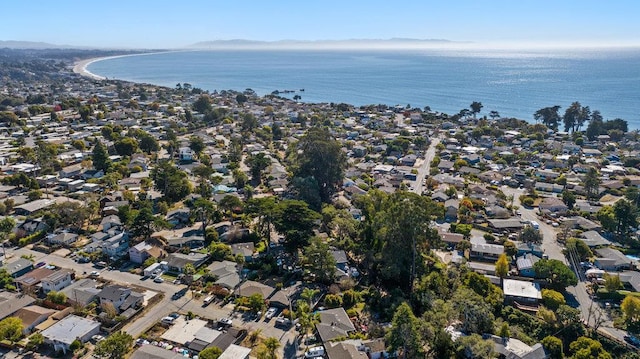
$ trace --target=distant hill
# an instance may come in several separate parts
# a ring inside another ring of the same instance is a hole
[[[425,47],[452,44],[459,43],[443,39],[421,39],[399,38],[394,38],[390,39],[360,39],[338,40],[321,40],[313,41],[291,40],[269,41],[258,41],[239,39],[206,41],[197,43],[187,46],[187,48],[196,49],[286,49],[284,48],[302,49],[325,48],[329,49],[378,48],[398,48]]]
[[[61,45],[53,44],[42,42],[24,41],[20,41],[8,40],[9,41],[0,40],[0,48],[23,49],[75,49],[86,48],[88,47],[83,47],[67,45]]]

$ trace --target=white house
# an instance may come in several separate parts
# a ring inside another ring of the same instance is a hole
[[[67,269],[60,269],[49,275],[41,279],[41,283],[44,293],[48,293],[51,291],[59,291],[68,286],[73,282],[74,271]]]
[[[76,340],[86,343],[92,336],[97,335],[100,331],[100,323],[93,320],[84,318],[74,315],[70,315],[44,330],[42,333],[46,343],[52,345],[55,351],[63,351],[65,354],[69,349],[70,345]]]

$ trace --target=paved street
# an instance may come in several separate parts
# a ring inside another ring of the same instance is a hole
[[[424,187],[424,180],[429,174],[430,169],[430,165],[435,156],[437,143],[440,143],[440,137],[432,137],[430,146],[425,153],[425,157],[422,163],[418,164],[417,167],[418,172],[416,176],[416,181],[413,182],[411,189],[411,191],[418,194],[422,194]]]

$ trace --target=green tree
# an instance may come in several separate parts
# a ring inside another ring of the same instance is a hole
[[[574,193],[568,190],[564,190],[562,193],[562,199],[565,205],[567,205],[568,209],[572,210],[576,202],[576,197]]]
[[[257,154],[250,157],[246,160],[246,164],[250,167],[251,171],[251,176],[254,183],[259,184],[261,183],[262,172],[272,163],[269,158],[265,156],[263,152]]]
[[[6,217],[1,220],[0,221],[0,240],[3,244],[7,239],[7,236],[12,232],[16,224],[15,220],[11,217]]]
[[[157,140],[152,136],[145,132],[140,136],[139,141],[139,146],[141,150],[148,154],[151,154],[160,150],[160,146]]]
[[[318,128],[315,127],[308,130],[306,134],[302,137],[297,146],[298,152],[293,172],[295,177],[311,177],[315,178],[319,186],[320,196],[324,202],[328,202],[341,184],[344,178],[344,172],[346,165],[346,157],[340,145],[326,129]]]
[[[483,107],[482,103],[480,102],[475,101],[471,103],[470,108],[474,118],[476,118],[476,115],[480,112]]]
[[[168,202],[173,203],[181,200],[191,192],[191,184],[190,184],[186,173],[176,167],[169,161],[163,160],[151,170],[151,177],[154,182],[154,187],[164,195]]]
[[[285,245],[290,249],[294,249],[301,248],[307,245],[308,241],[313,234],[313,230],[316,226],[316,220],[320,219],[320,214],[310,209],[308,205],[304,202],[296,200],[285,200],[278,203],[274,213],[274,224],[277,231],[285,235]]]
[[[8,317],[0,321],[0,340],[7,340],[13,343],[17,341],[21,338],[24,327],[21,319],[17,317]]]
[[[578,255],[580,261],[584,261],[588,259],[594,255],[586,243],[580,239],[576,238],[569,238],[566,242],[565,246],[567,250],[571,251],[575,250]]]
[[[630,231],[630,228],[639,226],[638,225],[637,208],[630,202],[624,199],[620,199],[614,204],[613,209],[616,221],[617,221],[616,232],[621,238],[626,238]]]
[[[555,131],[557,131],[561,118],[558,112],[561,106],[555,106],[542,108],[534,113],[534,118],[536,121],[540,121],[545,125]]]
[[[564,358],[563,345],[562,340],[556,337],[552,336],[548,336],[543,338],[541,342],[545,350],[549,355],[549,359],[560,359]]]
[[[509,262],[505,253],[502,253],[498,259],[495,266],[495,271],[496,275],[502,278],[506,277],[509,271]]]
[[[26,349],[30,351],[34,351],[44,344],[44,336],[40,333],[35,333],[28,338],[28,343],[27,341]]]
[[[324,299],[324,301],[325,305],[329,308],[336,308],[341,307],[343,303],[342,298],[340,295],[336,294],[327,294]]]
[[[468,288],[464,287],[460,287],[455,292],[451,300],[454,308],[458,314],[458,319],[462,322],[460,329],[464,332],[469,334],[474,333],[487,333],[493,331],[493,325],[494,317],[492,308],[479,294]]]
[[[265,306],[265,301],[261,293],[256,293],[248,297],[248,307],[255,313],[264,310]]]
[[[543,289],[541,293],[543,302],[546,307],[552,310],[557,310],[560,305],[566,304],[566,301],[563,295],[559,292],[554,290],[548,289]]]
[[[585,176],[583,180],[583,185],[585,190],[587,194],[587,198],[590,199],[597,198],[599,194],[599,188],[601,181],[600,177],[597,170],[594,167],[590,167]]]
[[[474,334],[467,336],[462,336],[455,342],[456,346],[456,358],[461,359],[476,359],[493,358],[495,354],[494,351],[494,346],[493,342],[483,339],[479,334]]]
[[[138,142],[134,138],[130,137],[124,137],[114,143],[114,147],[117,154],[123,156],[130,156],[137,151],[138,147]]]
[[[579,131],[582,126],[583,126],[584,122],[589,120],[590,116],[590,110],[588,106],[583,106],[578,102],[573,102],[565,111],[563,118],[564,123],[565,127],[565,131]]]
[[[534,243],[538,244],[542,243],[543,238],[542,233],[538,230],[529,225],[524,227],[520,235],[520,240],[526,243]]]
[[[212,242],[208,248],[210,254],[213,260],[218,261],[224,260],[226,258],[230,257],[232,253],[231,247],[227,244],[216,242]]]
[[[404,301],[396,310],[392,320],[391,327],[386,336],[386,341],[389,352],[398,352],[402,358],[417,358],[423,356],[423,347],[421,343],[419,330],[418,326],[419,324],[418,320],[413,313],[409,305]]]
[[[606,273],[604,276],[605,281],[605,285],[604,285],[607,291],[611,293],[623,288],[623,284],[621,280],[619,275],[614,275]]]
[[[558,291],[564,291],[566,287],[576,285],[578,281],[574,272],[563,263],[561,261],[553,259],[542,259],[535,263],[533,267],[537,278],[546,280],[551,288]]]
[[[625,322],[628,324],[632,324],[636,323],[640,321],[640,298],[635,297],[628,294],[623,300],[620,307],[622,312],[624,316]]]
[[[189,147],[196,155],[199,158],[201,154],[204,150],[206,147],[203,140],[200,137],[196,136],[191,136],[190,138]]]
[[[199,353],[199,358],[204,359],[216,359],[222,354],[222,350],[217,347],[214,346],[206,348]]]
[[[498,335],[503,338],[510,338],[510,331],[509,324],[506,322],[504,322],[500,328]]]
[[[503,244],[504,250],[508,257],[512,257],[517,254],[517,248],[514,242],[513,242],[509,240],[505,240],[505,241]]]
[[[305,268],[309,270],[309,272],[313,274],[316,280],[322,283],[331,284],[335,276],[336,266],[336,262],[329,249],[329,245],[323,242],[321,238],[317,237],[313,237],[310,242],[309,245],[304,248],[304,252],[302,262]]]
[[[207,95],[202,95],[198,97],[198,98],[192,105],[193,110],[200,113],[205,114],[210,112],[213,110],[212,107],[211,102],[212,104],[211,98]]]
[[[277,359],[276,350],[280,347],[280,343],[278,339],[273,337],[270,337],[265,339],[262,343],[264,350],[260,350],[258,355],[260,359],[264,358],[265,359]],[[261,352],[265,354],[260,355]]]
[[[101,170],[107,173],[111,165],[111,162],[109,158],[109,155],[105,146],[101,141],[97,141],[97,142],[93,149],[92,154],[92,161],[94,166],[97,170]]]
[[[115,359],[120,359],[124,358],[133,345],[133,337],[125,332],[119,331],[114,333],[113,333],[108,337],[97,344],[94,351],[94,355],[100,358]]]
[[[50,291],[47,295],[47,300],[48,300],[56,304],[65,304],[67,301],[67,297],[65,293],[64,292]]]
[[[597,213],[596,216],[605,230],[612,233],[615,233],[617,228],[617,222],[614,211],[612,206],[606,205],[601,208]]]
[[[604,349],[599,341],[584,336],[579,338],[575,341],[570,344],[570,350],[574,355],[570,358],[577,359],[612,359],[611,355],[607,352]]]
[[[309,307],[313,307],[313,301],[314,297],[318,295],[321,292],[317,289],[313,289],[308,287],[305,287],[302,292],[300,296],[303,300],[305,300]]]

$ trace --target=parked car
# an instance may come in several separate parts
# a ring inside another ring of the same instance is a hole
[[[162,277],[158,276],[156,277],[155,277],[153,281],[156,283],[163,283],[164,281],[164,279]]]
[[[40,262],[36,264],[35,267],[38,268],[46,265],[46,263],[44,262]]]
[[[292,323],[290,319],[283,317],[277,317],[275,321],[275,326],[286,328],[290,327]]]
[[[182,297],[187,293],[188,289],[189,288],[184,288],[174,293],[172,297],[172,300],[176,300]]]
[[[204,299],[203,304],[203,306],[206,306],[210,304],[215,298],[214,296],[208,296]]]
[[[267,311],[265,315],[266,320],[269,320],[273,318],[277,313],[278,309],[274,307],[270,307]]]
[[[218,320],[218,324],[222,326],[231,326],[232,324],[233,323],[231,318],[223,318]]]
[[[168,316],[167,317],[163,317],[161,320],[161,323],[164,324],[170,325],[174,324],[175,320],[175,318]]]
[[[93,278],[97,278],[98,277],[100,273],[97,271],[92,271],[89,276],[89,277]]]
[[[628,342],[630,344],[637,347],[640,347],[640,339],[637,338],[637,337],[629,335],[625,336],[624,335],[624,340]]]
[[[325,351],[324,347],[320,346],[316,346],[311,348],[305,352],[305,358],[315,358],[324,357],[325,353]]]

